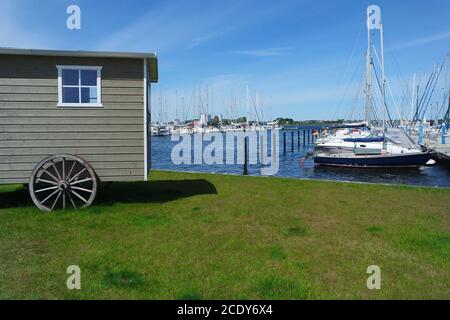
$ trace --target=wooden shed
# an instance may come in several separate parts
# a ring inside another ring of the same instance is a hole
[[[150,123],[150,84],[158,80],[157,61],[156,54],[112,52],[31,50],[0,48],[0,184],[28,183],[31,197],[39,208],[49,211],[57,207],[82,207],[90,205],[95,197],[99,181],[146,181],[150,170],[151,154],[149,129]]]

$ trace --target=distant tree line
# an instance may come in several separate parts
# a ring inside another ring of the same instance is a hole
[[[282,117],[275,119],[274,122],[276,122],[280,125],[316,125],[320,124],[327,125],[341,124],[345,122],[345,120],[344,119],[330,120],[311,120],[297,121],[290,118],[280,118]]]

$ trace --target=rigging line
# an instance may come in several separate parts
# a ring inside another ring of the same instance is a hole
[[[382,111],[382,100],[381,93],[377,91],[374,92],[376,93],[372,95],[372,100],[371,104],[376,112],[376,117],[373,119],[377,119],[378,122],[381,122],[382,119],[378,117],[378,109],[380,109]],[[380,112],[382,113],[384,112]]]
[[[425,106],[425,109],[423,113],[423,116],[425,116],[425,114],[430,104],[430,102],[434,94],[436,86],[439,80],[440,75],[442,70],[442,64],[438,71],[437,75],[435,79],[434,86],[433,84],[432,90],[428,98],[427,103]]]
[[[385,101],[382,101],[382,105],[384,105],[384,109],[386,110],[389,120],[390,124],[392,124],[392,119],[389,110]],[[380,81],[378,75],[376,71],[376,68],[373,68],[374,72],[380,92],[382,92],[382,89]],[[372,58],[372,62],[373,64],[373,60]]]
[[[378,117],[378,109],[382,109],[381,104],[382,106],[381,100],[382,102],[381,92],[380,92],[377,90],[373,90],[372,93],[369,106],[371,108],[373,108],[372,112],[374,116],[374,118],[372,118],[378,122],[381,122],[381,118]]]
[[[394,108],[395,108],[398,115],[401,121],[401,118],[396,101],[395,100],[390,87],[389,82],[387,79],[386,75],[384,79],[386,83],[391,96],[392,102],[393,100]],[[377,61],[381,67],[381,63],[376,49],[373,45],[373,47]],[[387,110],[387,106],[386,104],[386,108]]]
[[[425,98],[424,102],[427,101],[421,106],[420,113],[421,118],[423,118],[425,116],[426,112],[428,109],[430,101],[434,93],[436,85],[439,79],[440,73],[440,72],[442,69],[442,65],[439,71],[437,66],[436,65],[435,73],[433,79],[430,84],[430,86],[426,95]]]
[[[448,99],[448,107],[445,115],[444,116],[443,120],[446,121],[448,121],[450,117],[450,91],[449,89],[447,96],[449,96]]]
[[[358,43],[362,33],[362,29],[363,31],[365,29],[366,21],[365,19],[361,19],[363,20],[362,26],[359,29],[358,34],[354,43],[353,44],[352,49],[345,66],[344,71],[341,78],[339,82],[340,86],[345,80],[346,76],[349,69],[350,63],[353,58],[354,55],[356,51],[357,42]],[[341,101],[337,109],[339,109],[335,112],[335,116],[337,114],[339,110],[342,105],[343,101]]]
[[[355,95],[354,102],[351,114],[349,119],[353,119],[353,115],[354,115],[356,110],[358,106],[359,100],[360,92],[364,78],[364,76],[361,76],[357,86],[356,89]]]
[[[397,82],[401,85],[399,85],[401,89],[402,93],[401,97],[400,98],[400,103],[398,104],[398,108],[400,112],[402,121],[403,120],[406,119],[408,110],[409,110],[409,104],[408,98],[410,95],[409,89],[405,91],[403,86],[401,77],[397,77]],[[404,85],[407,87],[408,87],[408,85]]]
[[[435,68],[429,79],[429,80],[419,103],[418,112],[418,116],[420,121],[422,119],[421,115],[422,111],[426,104],[425,103],[425,102],[427,99],[431,90],[432,84],[437,74],[436,71],[436,66]]]
[[[436,66],[435,65],[433,72],[432,72],[425,88],[423,94],[419,103],[419,108],[423,108],[424,104],[425,100],[426,101],[431,89],[433,83],[437,74]]]
[[[419,82],[416,87],[415,90],[416,90],[415,97],[415,109],[414,114],[415,115],[411,114],[411,121],[410,130],[415,130],[416,125],[419,120],[419,106],[420,104],[419,99],[423,99],[422,98],[425,93],[426,88],[427,89],[430,79],[433,73],[430,74],[429,78],[426,72],[422,77],[419,78]],[[423,90],[423,92],[421,95],[421,89],[424,82],[427,84]]]
[[[414,117],[414,121],[417,120],[422,120],[418,118],[420,113],[422,103],[424,98],[428,91],[428,89],[432,79],[433,79],[435,75],[435,71],[433,71],[433,72],[428,79],[428,80],[422,95],[417,106],[416,111]]]
[[[407,82],[403,76],[403,75],[400,68],[398,61],[394,53],[392,52],[391,51],[391,55],[395,64],[397,68],[397,70],[399,74],[401,84],[401,88],[404,94],[405,94],[405,90],[404,90],[406,87],[406,91],[407,95],[410,95],[409,88],[409,87],[407,84]]]
[[[363,64],[361,63],[363,60],[364,56],[362,55],[359,60],[357,64],[357,66],[354,71],[349,82],[348,82],[344,92],[344,94],[338,105],[338,108],[335,110],[334,117],[336,117],[340,111],[341,108],[351,86],[352,85],[357,74],[360,73],[360,69]]]
[[[388,80],[386,78],[386,83],[391,96],[391,98],[393,102],[395,108],[397,112],[397,114],[399,118],[399,120],[402,120],[402,116],[400,114],[398,106],[396,101],[394,97]]]
[[[360,79],[360,81],[358,85],[358,87],[356,91],[355,107],[356,109],[359,104],[360,98],[360,94],[362,91],[362,85],[364,81],[364,76],[362,75]]]
[[[252,102],[252,104],[254,108],[255,115],[257,119],[255,119],[259,122],[260,122],[260,118],[258,113],[256,104],[253,98],[253,94],[250,94],[250,98]],[[255,94],[257,94],[256,92]]]
[[[371,109],[373,117],[373,119],[377,119],[378,122],[379,120],[378,114],[376,108],[376,107],[373,100],[371,100],[370,105],[371,105]]]
[[[448,92],[447,94],[446,92],[442,103],[440,108],[438,109],[438,113],[436,114],[436,118],[434,119],[434,123],[438,124],[439,116],[443,111],[446,105],[447,100],[448,96]],[[439,130],[438,130],[440,133],[441,128],[442,127],[438,126]],[[444,115],[444,119],[445,121],[445,117]]]

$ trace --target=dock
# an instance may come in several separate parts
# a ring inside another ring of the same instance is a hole
[[[440,163],[445,165],[450,166],[450,143],[447,143],[443,144],[440,138],[436,139],[433,139],[424,137],[422,147],[428,151],[433,156],[434,160]]]

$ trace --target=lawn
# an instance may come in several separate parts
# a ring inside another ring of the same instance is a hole
[[[441,189],[357,184],[204,174],[153,172],[149,183],[116,183],[103,190],[94,206],[86,210],[43,213],[34,208],[25,188],[21,186],[0,186],[0,299],[294,299],[450,299],[450,189]],[[81,269],[81,290],[68,290],[66,285],[68,265],[78,265]],[[381,269],[381,290],[368,290],[366,285],[368,265],[378,265]]]

